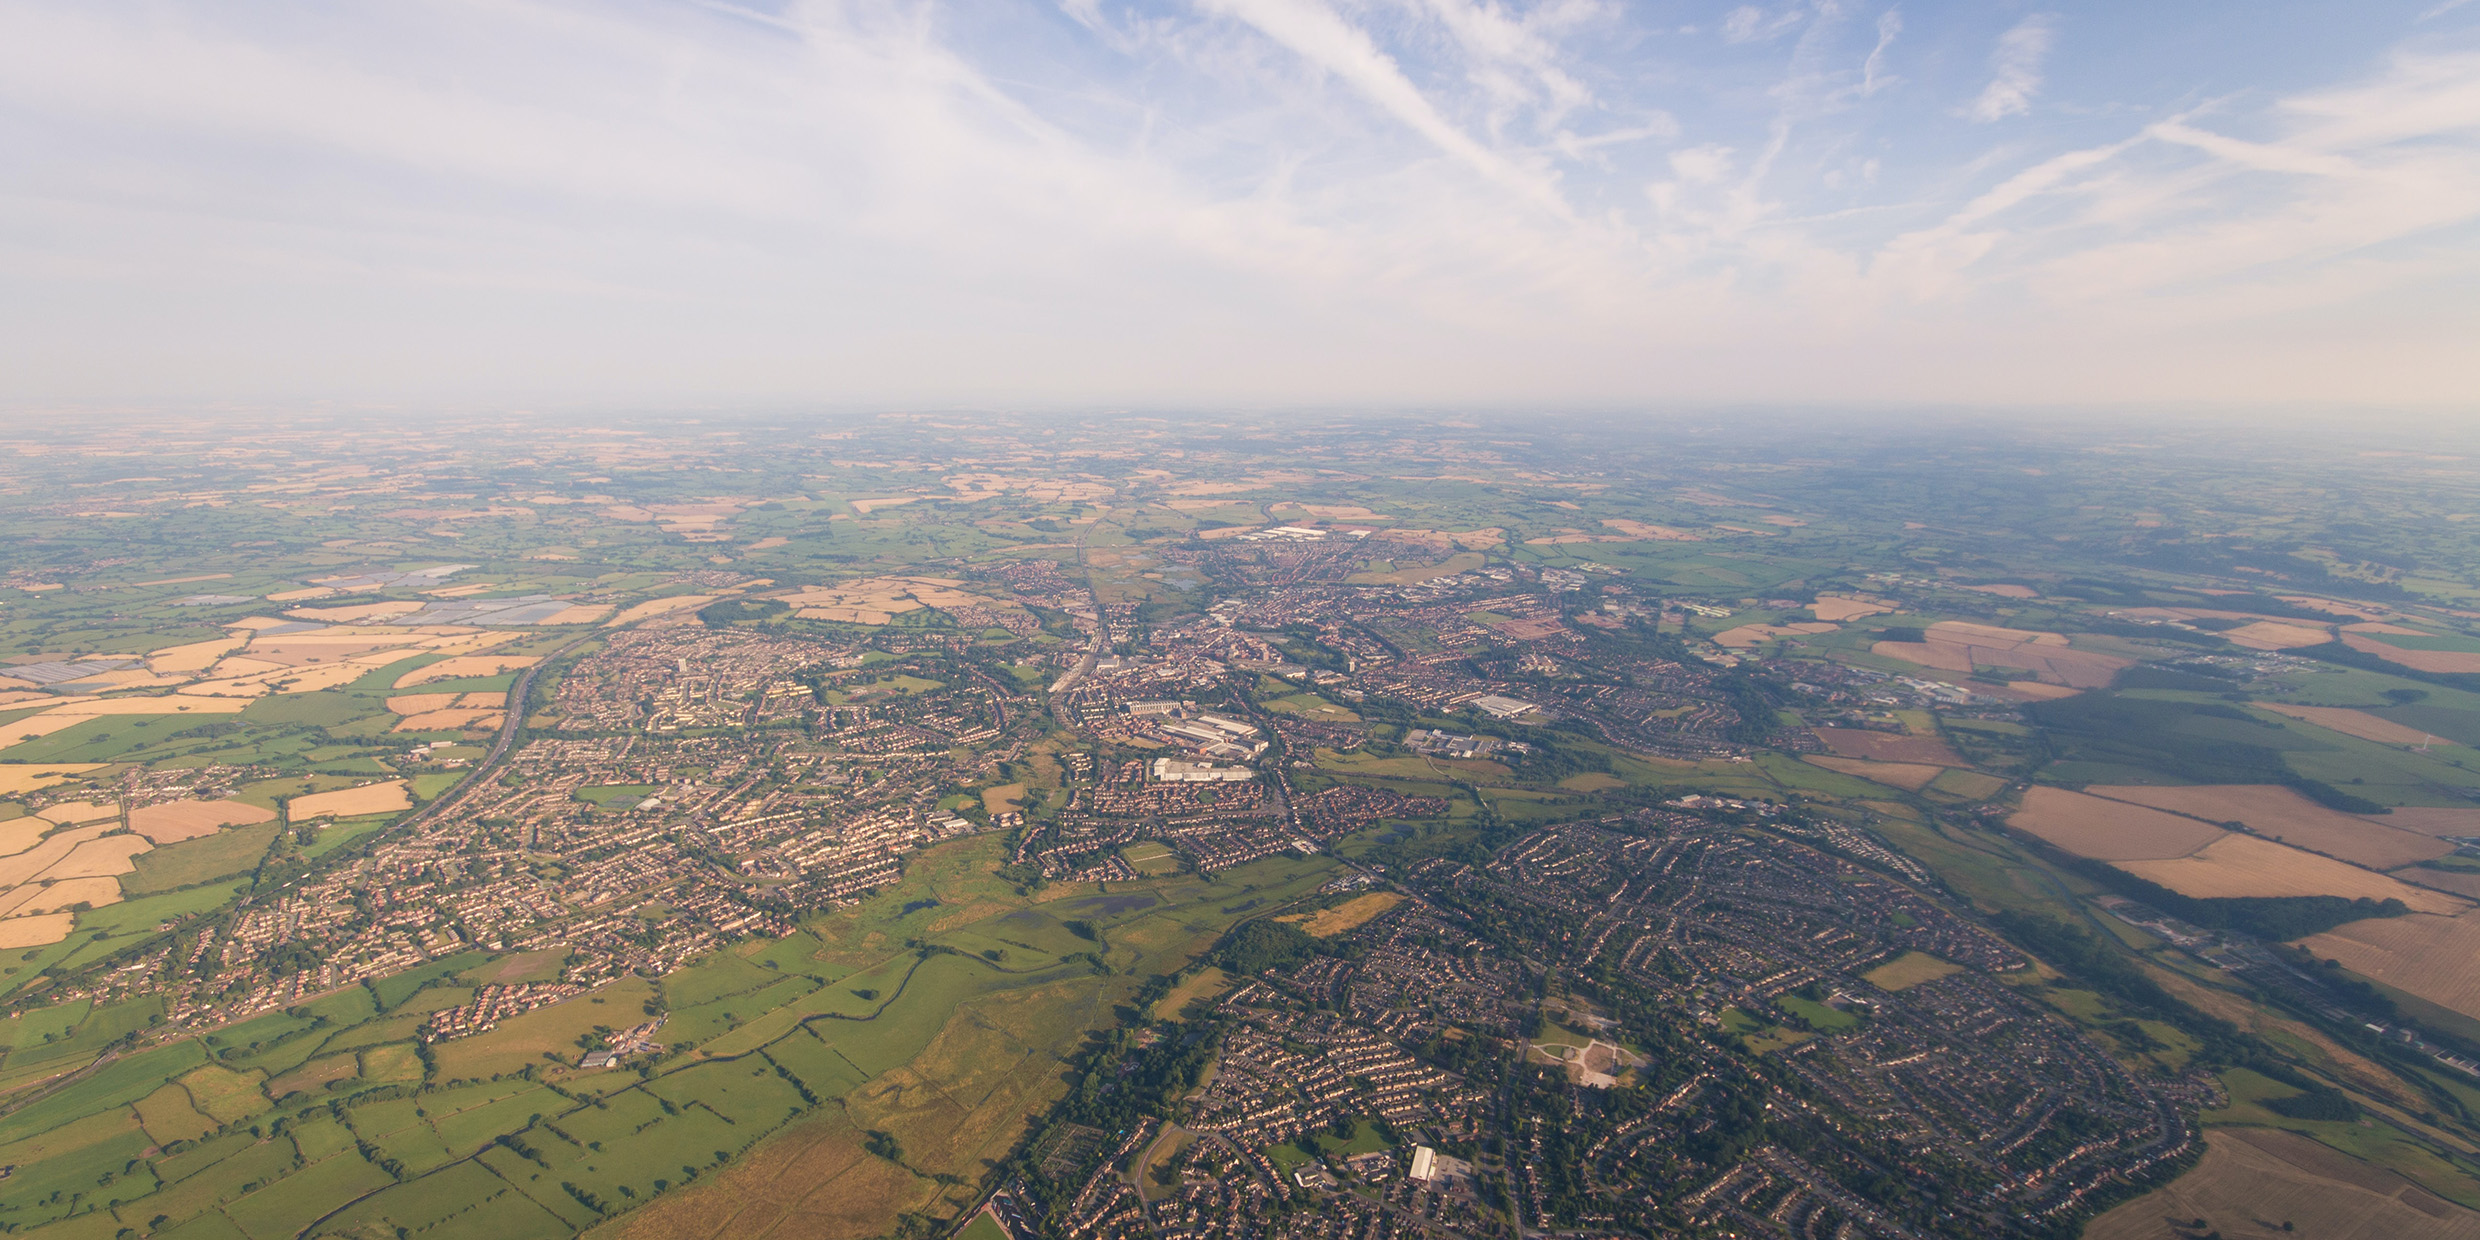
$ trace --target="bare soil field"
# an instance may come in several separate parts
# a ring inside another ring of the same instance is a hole
[[[2480,1019],[2480,918],[2469,913],[2459,916],[2410,916],[2354,922],[2301,941],[2318,957],[2339,960],[2345,968],[2465,1015]]]
[[[2125,657],[2073,649],[2060,634],[1943,620],[1928,627],[1923,642],[1877,642],[1871,652],[1928,667],[1967,672],[1986,667],[2022,669],[2034,673],[2041,681],[2081,689],[2105,687],[2118,672],[2136,661]]]
[[[2449,651],[2412,650],[2391,645],[2360,633],[2343,633],[2340,638],[2347,647],[2418,671],[2448,674],[2480,674],[2480,653]]]
[[[412,804],[406,782],[400,779],[329,792],[317,793],[294,798],[288,804],[288,817],[296,823],[328,814],[340,818],[410,809]]]
[[[2375,869],[2388,870],[2449,854],[2454,847],[2430,836],[2394,828],[2379,818],[2345,814],[2322,806],[2280,785],[2210,785],[2189,787],[2095,786],[2086,790],[2093,795],[2193,816],[2217,823],[2240,822],[2256,834]]]
[[[2110,862],[2164,860],[2188,857],[2230,834],[2216,826],[2148,808],[2058,788],[2034,787],[2025,792],[2021,809],[2009,818],[2008,824],[2076,855]]]
[[[270,810],[236,801],[183,800],[157,805],[140,807],[130,811],[129,820],[132,830],[160,845],[210,835],[227,826],[249,825],[270,820],[276,816]]]
[[[2086,1224],[2085,1240],[2180,1240],[2201,1234],[2192,1224],[2204,1218],[2207,1230],[2226,1236],[2293,1235],[2331,1240],[2480,1240],[2480,1214],[2437,1197],[2397,1174],[2348,1157],[2307,1138],[2269,1128],[2222,1128],[2207,1133],[2207,1152],[2195,1167],[2169,1185],[2121,1205]]]
[[[1948,747],[1942,739],[1860,729],[1816,728],[1813,733],[1838,756],[1894,763],[1909,763],[1959,767],[1969,765]]]
[[[1890,605],[1860,599],[1832,596],[1819,596],[1811,607],[1812,614],[1820,621],[1835,622],[1846,621],[1871,615],[1891,612],[1895,609]]]
[[[2464,901],[2324,857],[2244,834],[2228,834],[2191,856],[2169,860],[2134,860],[2115,863],[2122,869],[2194,898],[2326,895],[2377,900],[2398,899],[2416,911],[2446,914],[2458,913],[2470,906]]]
[[[1919,764],[1874,762],[1861,759],[1807,755],[1804,760],[1817,766],[1915,792],[1937,778],[1946,769],[1939,766]]]
[[[1776,625],[1750,624],[1723,631],[1715,635],[1713,639],[1717,644],[1730,649],[1743,649],[1786,637],[1823,634],[1838,631],[1839,625],[1821,621],[1811,621]]]
[[[2344,708],[2304,706],[2270,702],[2257,702],[2250,705],[2320,726],[2342,734],[2383,744],[2417,746],[2432,739],[2427,733],[2359,710]]]

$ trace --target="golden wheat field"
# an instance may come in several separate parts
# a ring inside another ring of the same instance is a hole
[[[2480,1214],[2430,1194],[2399,1175],[2350,1158],[2306,1138],[2272,1129],[2228,1128],[2208,1132],[2206,1153],[2196,1166],[2169,1185],[2121,1205],[2091,1221],[2082,1232],[2086,1240],[2188,1240],[2209,1231],[2224,1236],[2295,1236],[2334,1240],[2480,1240]]]
[[[2190,856],[2228,834],[2217,826],[2153,809],[2058,788],[2034,787],[2025,792],[2021,808],[2007,820],[2009,825],[2076,855],[2104,861],[2168,860]]]
[[[334,791],[311,794],[292,799],[287,806],[288,818],[298,823],[320,816],[348,817],[405,810],[412,806],[406,781],[400,779]]]
[[[2119,868],[2188,896],[2199,898],[2330,895],[2351,899],[2398,899],[2413,910],[2451,915],[2469,907],[2468,902],[2335,860],[2247,835],[2234,833],[2223,836],[2193,855],[2169,860],[2135,860],[2116,862]]]
[[[2416,915],[2354,922],[2302,941],[2320,957],[2338,960],[2349,970],[2480,1020],[2480,917],[2466,912],[2459,916]]]
[[[276,815],[263,808],[232,800],[182,800],[131,809],[127,817],[133,831],[160,845],[210,835],[227,826],[249,825],[270,820]]]
[[[2394,828],[2377,817],[2346,814],[2321,806],[2287,787],[2276,785],[2206,785],[2185,787],[2097,786],[2087,789],[2093,795],[2179,813],[2219,823],[2239,822],[2258,835],[2376,869],[2391,869],[2443,856],[2453,851],[2453,846],[2430,836]]]

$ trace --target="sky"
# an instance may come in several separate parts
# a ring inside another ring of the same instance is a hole
[[[1748,4],[1605,0],[386,0],[0,0],[0,407],[28,410],[241,406],[699,408],[1433,406],[1646,408],[1720,404],[2397,406],[2480,420],[2480,0],[2092,0],[2074,5],[1978,0]]]

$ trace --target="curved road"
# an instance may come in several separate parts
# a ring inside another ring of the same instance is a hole
[[[525,669],[508,692],[505,717],[491,748],[465,779],[440,796],[393,825],[392,830],[416,825],[458,803],[489,776],[506,757],[523,727],[523,722],[530,706],[530,693],[537,677],[559,657],[596,634],[582,634],[545,655],[534,665]]]

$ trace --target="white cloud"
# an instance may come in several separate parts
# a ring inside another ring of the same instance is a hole
[[[1864,62],[1860,90],[1861,95],[1872,95],[1897,81],[1883,72],[1885,55],[1901,31],[1903,25],[1899,10],[1890,8],[1880,16],[1877,26],[1877,42]]]
[[[1808,15],[1801,6],[1793,5],[1778,12],[1769,13],[1753,6],[1743,5],[1730,10],[1724,17],[1719,28],[1724,41],[1735,44],[1769,40],[1797,27]],[[1819,8],[1831,9],[1834,5],[1828,0]]]
[[[2480,398],[2480,375],[2451,363],[2480,332],[2480,55],[2403,54],[2330,87],[2128,120],[2086,119],[2071,144],[2033,134],[1961,151],[1904,119],[1905,95],[1969,95],[1929,54],[1894,56],[1940,18],[1829,2],[1746,18],[1746,51],[1641,28],[1601,0],[1207,0],[1188,10],[1063,1],[1046,36],[1081,42],[1051,60],[975,43],[931,0],[794,0],[776,12],[582,0],[406,0],[317,23],[180,0],[29,0],[0,10],[0,399],[393,398],[829,403],[1795,399],[2085,399],[2172,394]],[[1787,16],[1802,28],[1795,49],[1755,45]],[[2024,52],[2019,98],[2038,89],[2040,56]]]
[[[1984,124],[2029,112],[2033,98],[2042,84],[2042,70],[2055,36],[2055,20],[2048,15],[2037,14],[2024,19],[2001,36],[1989,60],[1994,77],[1964,111],[1965,116]]]
[[[1516,191],[1539,205],[1565,215],[1567,208],[1550,181],[1537,170],[1518,166],[1512,159],[1488,147],[1452,123],[1369,36],[1319,0],[1200,0],[1200,8],[1240,20],[1319,68],[1347,82],[1365,98],[1452,157],[1500,185]]]

